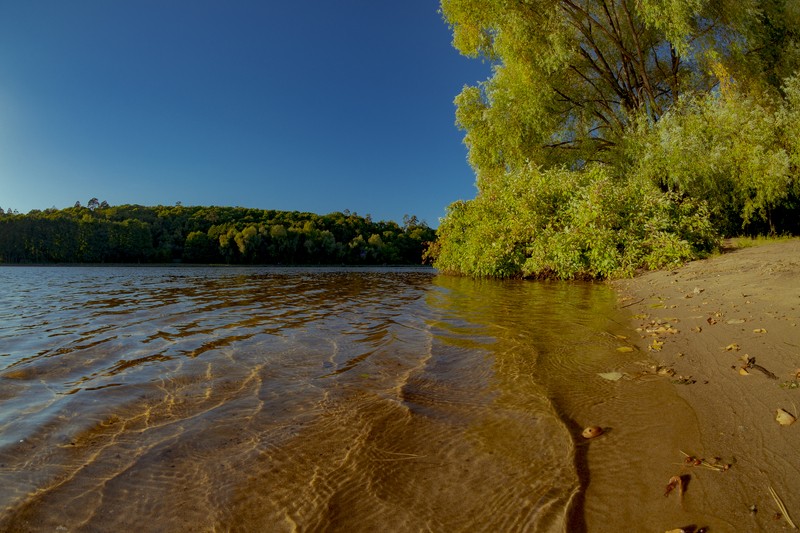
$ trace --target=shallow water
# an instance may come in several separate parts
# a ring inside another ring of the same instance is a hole
[[[644,357],[616,351],[629,324],[606,285],[472,280],[440,276],[428,269],[321,269],[153,267],[0,267],[0,526],[2,531],[245,531],[603,531],[610,497],[619,503],[618,523],[634,520],[641,505],[628,504],[619,482],[644,491],[651,481],[617,462],[631,446],[653,446],[652,410],[665,409],[653,426],[692,424],[670,391],[608,382],[596,376]],[[636,420],[637,431],[612,431],[588,448],[576,433],[594,415],[613,426]]]

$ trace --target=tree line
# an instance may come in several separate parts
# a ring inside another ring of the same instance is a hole
[[[405,216],[402,226],[393,221],[373,221],[369,215],[363,217],[348,211],[320,215],[309,213],[231,207],[110,205],[92,198],[85,207],[78,202],[71,208],[38,210],[23,214],[10,210],[0,210],[0,263],[160,263],[293,264],[420,264],[423,251],[435,237],[435,231],[415,217]]]
[[[494,72],[489,80],[465,88],[456,98],[456,122],[463,131],[477,185],[476,198],[451,204],[429,255],[440,270],[476,276],[590,278],[629,276],[639,268],[654,269],[673,265],[714,252],[722,237],[743,234],[779,234],[800,232],[800,3],[788,0],[441,0],[442,13],[453,31],[453,44],[461,53],[491,62]]]

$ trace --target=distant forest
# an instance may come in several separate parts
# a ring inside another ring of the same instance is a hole
[[[429,243],[435,240],[435,231],[415,217],[405,216],[402,226],[392,221],[373,222],[369,215],[363,217],[347,211],[321,215],[310,213],[228,207],[171,206],[109,205],[93,197],[85,207],[77,202],[73,208],[36,210],[26,214],[0,209],[0,263],[169,263],[290,264],[421,264],[423,252]]]

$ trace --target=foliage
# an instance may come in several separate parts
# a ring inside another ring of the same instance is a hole
[[[436,266],[444,271],[479,276],[510,277],[556,277],[562,279],[580,279],[628,276],[638,268],[656,268],[671,266],[711,251],[717,244],[716,233],[709,224],[705,205],[673,195],[665,195],[648,182],[620,182],[612,177],[604,167],[596,165],[580,171],[560,169],[541,170],[531,166],[508,175],[504,183],[468,202],[457,202],[452,205],[439,230],[436,254]]]
[[[655,124],[643,129],[643,134],[632,134],[628,141],[628,150],[632,163],[631,173],[650,180],[669,190],[707,201],[714,225],[724,234],[733,235],[745,230],[775,232],[779,225],[786,229],[787,221],[781,223],[781,214],[787,206],[792,211],[800,197],[800,180],[797,163],[800,109],[792,101],[749,96],[729,88],[726,94],[701,96],[683,99]],[[788,92],[794,93],[794,81]]]
[[[738,237],[729,241],[729,245],[737,249],[749,248],[793,240],[797,239],[797,237],[793,237],[786,235],[780,236],[767,236],[745,237]]]
[[[800,17],[792,2],[773,0],[613,0],[588,1],[566,0],[441,0],[442,11],[454,31],[453,45],[467,56],[483,56],[494,62],[494,77],[477,87],[466,87],[457,99],[457,121],[465,130],[472,163],[480,179],[507,165],[515,167],[530,159],[538,164],[579,166],[590,160],[609,161],[609,154],[625,134],[631,119],[643,114],[655,122],[683,94],[707,93],[718,84],[720,71],[753,83],[765,78],[765,73],[789,75],[797,63]]]
[[[658,268],[699,257],[716,248],[719,234],[797,231],[800,200],[800,81],[792,77],[800,64],[800,3],[782,0],[441,0],[442,13],[453,30],[453,45],[464,54],[493,62],[493,77],[476,86],[466,87],[456,99],[456,122],[464,131],[471,164],[476,173],[478,193],[474,200],[454,202],[440,226],[438,242],[427,251],[436,266],[446,271],[483,276],[538,276],[574,278],[629,275],[637,268]]]
[[[423,250],[435,237],[435,231],[414,217],[406,218],[403,227],[392,221],[373,222],[369,217],[361,217],[354,213],[333,213],[323,216],[307,213],[225,207],[144,206],[134,205],[111,206],[94,198],[84,208],[77,202],[74,207],[61,210],[32,211],[26,215],[7,213],[0,215],[0,263],[157,262],[300,264],[420,264]]]

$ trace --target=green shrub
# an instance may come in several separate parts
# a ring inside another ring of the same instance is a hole
[[[709,220],[709,212],[703,203],[681,199],[677,194],[665,194],[648,181],[627,181],[613,178],[607,167],[597,165],[581,170],[552,169],[545,171],[533,166],[506,174],[501,180],[485,186],[476,199],[451,205],[439,229],[439,241],[432,253],[435,267],[446,272],[480,276],[507,277],[543,277],[563,279],[582,279],[630,276],[638,268],[654,269],[681,263],[708,253],[718,245],[718,238]]]
[[[728,87],[727,92],[683,99],[654,125],[646,125],[626,140],[630,165],[627,171],[636,179],[647,179],[667,190],[708,202],[713,223],[726,236],[748,231],[759,232],[764,228],[770,232],[782,231],[780,220],[774,216],[775,211],[798,197],[797,165],[800,153],[798,141],[800,110],[792,99],[783,100],[762,95],[758,97],[737,93],[734,87]],[[800,94],[793,81],[790,95]]]

